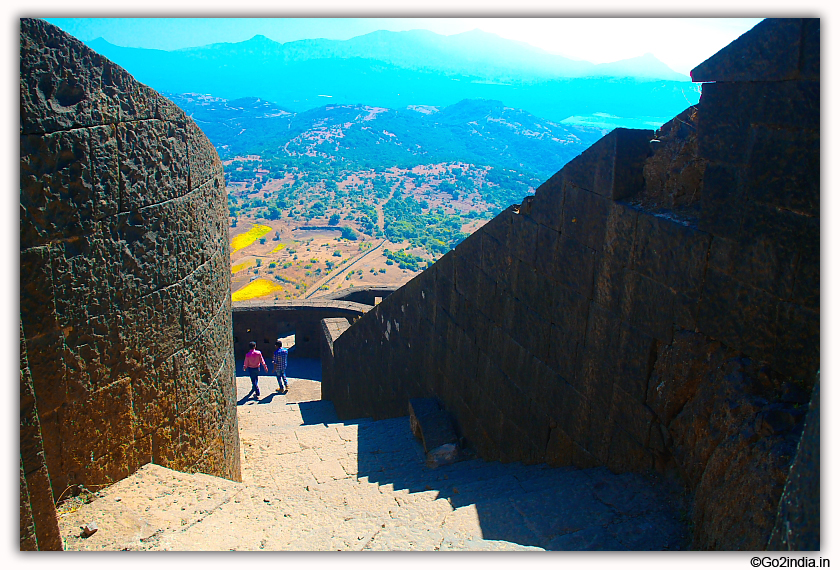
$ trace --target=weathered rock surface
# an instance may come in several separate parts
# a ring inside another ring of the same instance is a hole
[[[34,395],[31,374],[28,364],[26,345],[21,327],[20,334],[20,438],[20,550],[62,550],[49,473],[45,461],[40,421]]]
[[[20,316],[37,412],[43,437],[43,452],[54,498],[82,483],[91,489],[117,481],[150,461],[180,469],[199,471],[239,479],[229,282],[226,197],[222,167],[214,148],[190,119],[172,103],[132,78],[128,73],[53,26],[41,20],[20,19],[20,211],[21,247]],[[28,436],[22,429],[22,448]]]
[[[795,550],[814,551],[820,549],[820,384],[818,377],[812,396],[804,427],[804,431],[779,505],[778,512],[770,539],[767,545],[767,550]]]
[[[661,209],[673,212],[678,211],[685,217],[697,217],[706,163],[699,155],[697,143],[697,128],[698,110],[690,106],[688,109],[658,129],[650,143],[654,154],[645,162],[644,169],[645,185],[643,191],[633,197],[633,201],[641,204],[643,208],[650,211]]]

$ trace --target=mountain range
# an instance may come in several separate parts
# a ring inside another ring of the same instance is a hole
[[[637,121],[646,119],[649,124],[664,122],[700,97],[688,77],[675,72],[651,55],[598,65],[554,55],[534,47],[477,30],[449,36],[418,30],[405,32],[378,31],[347,40],[314,39],[280,43],[259,35],[243,42],[217,44],[171,51],[118,47],[100,38],[87,42],[90,47],[128,70],[140,81],[161,92],[176,93],[194,92],[207,93],[229,100],[255,96],[296,113],[331,104],[359,104],[398,109],[414,105],[446,107],[465,99],[501,100],[505,106],[521,109],[554,122],[597,115],[614,117],[614,126],[640,126]]]
[[[414,106],[398,109],[360,105],[328,105],[295,113],[264,100],[251,97],[230,101],[206,95],[164,93],[191,116],[214,144],[223,158],[280,153],[289,156],[315,156],[357,165],[361,168],[385,169],[393,166],[411,168],[417,165],[459,161],[525,172],[541,180],[547,178],[605,134],[605,128],[555,123],[492,100],[464,100],[446,107]]]

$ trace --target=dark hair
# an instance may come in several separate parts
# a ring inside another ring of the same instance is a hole
[[[249,348],[251,349],[255,349],[257,345],[258,344],[254,341],[250,341],[252,342],[249,342]]]
[[[275,343],[275,346],[282,347],[283,345],[282,341],[279,339],[277,339]]]

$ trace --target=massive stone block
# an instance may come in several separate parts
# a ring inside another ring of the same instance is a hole
[[[759,126],[754,131],[755,138],[747,167],[746,177],[749,182],[746,188],[747,196],[755,201],[802,213],[811,216],[819,216],[820,204],[819,133],[809,129],[788,130],[773,126]]]
[[[593,300],[598,304],[615,313],[619,312],[628,268],[632,266],[633,251],[636,226],[639,212],[623,204],[612,203],[606,223],[603,246],[596,259],[593,292]]]
[[[778,81],[796,79],[801,76],[800,63],[803,51],[807,54],[809,62],[814,62],[814,53],[819,62],[819,46],[814,44],[814,25],[816,25],[816,37],[819,38],[819,21],[788,18],[770,18],[761,22],[710,58],[692,70],[691,75],[693,81]],[[807,43],[802,41],[803,29],[809,32]],[[808,70],[813,69],[813,63],[809,63]]]
[[[710,239],[709,235],[694,228],[656,216],[645,214],[638,217],[634,241],[633,269],[642,275],[659,282],[675,291],[680,291],[690,295],[696,293],[701,285],[707,258]]]
[[[47,502],[81,484],[94,489],[126,476],[148,461],[235,479],[240,477],[231,327],[226,204],[222,165],[207,138],[177,107],[80,42],[41,20],[21,19],[20,42],[21,319],[26,361],[43,440],[43,474],[51,484]],[[32,502],[36,530],[46,522],[43,507]],[[33,437],[22,425],[21,446],[27,450]],[[31,457],[23,457],[24,474],[29,477]]]
[[[537,223],[558,231],[562,230],[564,200],[565,196],[565,185],[564,172],[561,170],[540,186],[530,202],[525,202],[524,207],[520,206],[520,213],[530,216]]]
[[[642,170],[643,163],[650,153],[649,142],[653,135],[653,131],[617,128],[597,142],[578,157],[567,165],[563,170],[566,183],[615,200],[629,197],[640,191],[644,186]]]
[[[636,272],[630,271],[625,275],[624,290],[622,298],[621,313],[622,318],[625,322],[632,323],[647,335],[654,337],[667,344],[671,342],[673,331],[675,295],[674,291],[658,282]]]
[[[743,168],[715,163],[706,168],[704,177],[703,192],[700,203],[701,214],[699,223],[700,229],[717,236],[734,239],[738,236],[746,198],[742,180],[744,176]]]
[[[607,219],[610,213],[611,200],[594,193],[571,185],[566,192],[566,199],[563,222],[563,233],[592,249],[600,249],[604,241],[604,234],[607,224]]]
[[[776,341],[776,313],[778,300],[769,294],[710,269],[707,274],[701,302],[698,307],[697,321],[699,329],[735,348],[766,359],[770,358]]]

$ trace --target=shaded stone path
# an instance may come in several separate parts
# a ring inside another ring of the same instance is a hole
[[[338,422],[330,402],[320,401],[320,383],[304,379],[292,379],[288,395],[269,392],[277,385],[272,376],[261,379],[262,399],[245,399],[251,385],[247,377],[238,377],[238,389],[243,483],[237,483],[206,475],[182,473],[151,465],[99,493],[100,497],[60,520],[66,550],[532,550],[658,550],[687,548],[687,530],[680,520],[681,500],[660,478],[630,474],[616,475],[603,468],[583,470],[468,460],[431,470],[425,466],[422,448],[411,434],[408,417],[379,421]],[[79,538],[79,526],[92,521],[101,529],[89,538]]]

